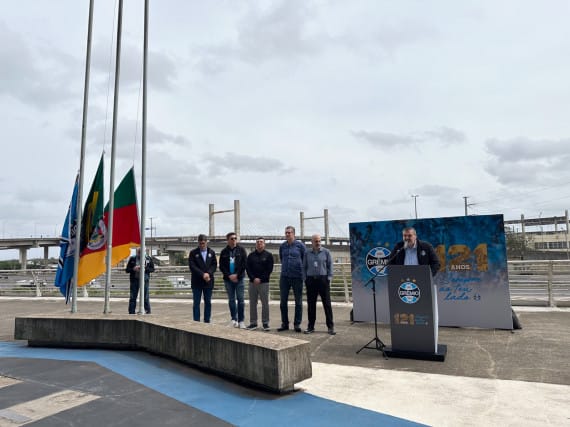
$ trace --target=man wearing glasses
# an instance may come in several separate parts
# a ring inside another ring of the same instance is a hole
[[[208,240],[206,235],[200,234],[198,237],[198,247],[194,249],[190,252],[188,261],[191,274],[191,284],[193,296],[193,320],[200,322],[200,306],[202,295],[204,296],[204,323],[210,323],[211,313],[211,301],[214,283],[214,274],[217,268],[216,254],[212,249],[207,246]]]
[[[244,321],[244,277],[246,273],[246,265],[247,255],[245,249],[237,244],[237,235],[234,231],[226,234],[227,245],[221,252],[219,266],[222,273],[228,297],[228,302],[232,326],[246,329]]]
[[[288,305],[288,299],[291,287],[293,291],[295,301],[294,320],[294,330],[299,333],[301,332],[302,310],[303,272],[303,266],[306,250],[304,243],[295,239],[295,229],[292,225],[285,228],[285,236],[286,240],[281,245],[279,249],[279,254],[281,262],[280,293],[281,327],[277,329],[278,333],[289,329]]]

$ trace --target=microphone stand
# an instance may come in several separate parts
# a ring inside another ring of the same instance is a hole
[[[375,279],[389,266],[399,253],[405,247],[403,247],[398,250],[378,272],[366,282],[364,286],[365,286],[369,283],[372,283],[373,297],[374,320],[375,328],[375,337],[357,351],[356,354],[358,354],[364,349],[375,349],[382,352],[384,359],[388,359],[388,358],[384,349],[386,346],[378,336],[377,315],[376,290]],[[373,342],[375,346],[370,346]]]

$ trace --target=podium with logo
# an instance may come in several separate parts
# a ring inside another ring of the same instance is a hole
[[[396,357],[440,361],[444,361],[447,351],[447,345],[438,344],[438,322],[437,297],[432,282],[432,276],[429,266],[421,265],[408,266],[404,265],[391,265],[388,269],[388,287],[391,334],[391,346],[387,346],[384,350],[389,357]]]

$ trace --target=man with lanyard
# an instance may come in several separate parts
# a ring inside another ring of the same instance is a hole
[[[244,299],[244,277],[246,273],[246,265],[247,255],[245,250],[237,244],[237,235],[234,231],[226,234],[227,246],[221,251],[219,265],[222,274],[228,297],[228,302],[231,318],[232,325],[245,330],[244,315],[245,306]]]
[[[316,319],[316,309],[317,297],[320,295],[325,314],[327,328],[330,335],[335,335],[333,316],[330,294],[330,285],[333,274],[333,267],[332,258],[329,250],[321,246],[321,236],[315,233],[312,237],[312,250],[307,252],[304,259],[304,266],[303,271],[305,278],[306,291],[307,295],[308,319],[307,329],[303,333],[308,334],[313,333]]]

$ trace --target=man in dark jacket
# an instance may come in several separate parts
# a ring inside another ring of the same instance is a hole
[[[198,247],[192,250],[189,255],[188,261],[191,274],[191,282],[193,297],[193,320],[200,322],[200,306],[202,295],[204,296],[204,323],[210,323],[211,313],[211,301],[214,283],[214,274],[217,268],[217,261],[215,252],[207,246],[208,240],[204,234],[198,235]]]
[[[244,279],[246,272],[246,263],[247,255],[245,250],[237,244],[237,235],[234,231],[226,234],[227,245],[221,252],[219,266],[222,273],[228,297],[228,302],[232,325],[242,329],[246,328],[244,321],[244,311],[245,307],[244,298]]]
[[[257,306],[258,299],[261,299],[262,311],[262,320],[263,330],[269,331],[269,281],[274,265],[273,255],[269,252],[265,250],[265,241],[263,237],[256,238],[256,250],[248,255],[247,260],[247,273],[250,280],[249,287],[250,315],[250,324],[247,329],[252,330],[258,328],[257,319],[258,319]]]
[[[406,227],[403,231],[403,241],[396,244],[393,250],[394,255],[389,264],[398,265],[429,265],[433,276],[439,271],[441,265],[438,257],[430,243],[417,239],[416,230],[412,227]]]
[[[126,272],[130,274],[130,294],[128,310],[129,314],[135,314],[137,297],[140,287],[140,270],[141,266],[140,255],[140,248],[137,248],[136,255],[129,258],[126,268]],[[146,315],[151,313],[149,294],[149,285],[150,273],[156,271],[152,259],[147,255],[145,255],[144,278],[144,308]]]

